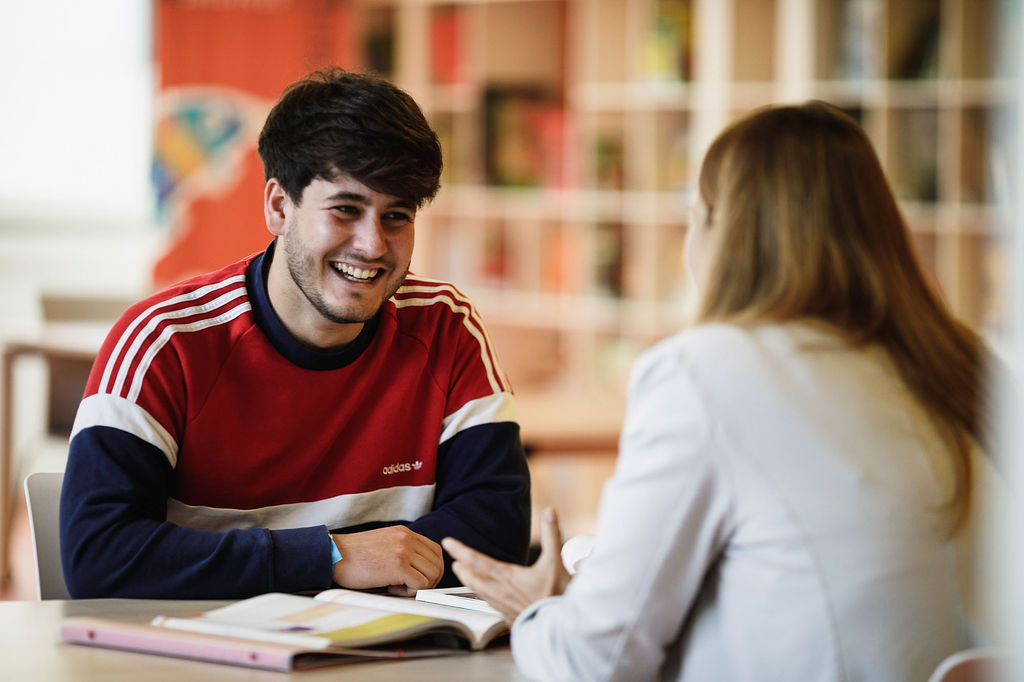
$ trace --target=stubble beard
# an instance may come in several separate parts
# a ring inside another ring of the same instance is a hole
[[[318,260],[301,249],[293,250],[291,240],[285,237],[283,247],[290,276],[298,289],[318,313],[326,319],[337,324],[365,323],[374,317],[385,303],[397,292],[408,274],[408,266],[382,298],[379,304],[370,311],[363,311],[357,314],[332,310],[321,291],[316,285],[313,274],[319,270]]]

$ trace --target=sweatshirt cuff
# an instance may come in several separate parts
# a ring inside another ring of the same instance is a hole
[[[329,563],[331,555],[330,549],[324,541],[325,526],[313,527],[270,531],[273,556],[273,574],[271,581],[273,591],[294,592],[309,590],[322,590],[331,587],[332,571]]]

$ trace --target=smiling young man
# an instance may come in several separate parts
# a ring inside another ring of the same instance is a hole
[[[288,87],[269,115],[258,143],[267,178],[263,198],[266,226],[274,238],[267,250],[217,271],[180,283],[129,308],[112,329],[95,364],[73,430],[61,506],[62,561],[69,592],[75,597],[238,598],[269,591],[318,590],[336,584],[357,589],[388,587],[398,594],[457,582],[438,543],[448,535],[508,561],[524,561],[529,539],[529,477],[512,410],[512,394],[477,312],[453,285],[409,275],[417,210],[438,191],[442,154],[436,137],[411,97],[382,79],[328,68]]]

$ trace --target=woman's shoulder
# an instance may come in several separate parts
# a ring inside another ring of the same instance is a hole
[[[739,325],[727,323],[707,323],[690,326],[654,344],[649,350],[655,352],[661,349],[665,350],[686,348],[696,350],[721,341],[735,340],[749,333],[749,329]]]
[[[708,359],[720,358],[757,344],[757,340],[765,331],[764,326],[748,326],[726,323],[707,323],[690,327],[656,343],[645,351],[640,357],[645,360],[666,359],[673,356],[681,358]]]
[[[651,346],[640,355],[635,366],[638,374],[650,373],[654,368],[689,368],[694,376],[714,376],[742,374],[767,363],[776,365],[780,363],[803,362],[808,351],[839,351],[839,356],[845,357],[849,348],[838,334],[821,325],[799,321],[779,323],[741,324],[721,322],[709,323],[692,326]]]
[[[700,324],[689,327],[657,343],[648,349],[647,354],[674,353],[708,353],[718,355],[724,350],[767,345],[776,346],[801,346],[832,347],[845,345],[839,333],[824,324],[805,320],[796,320],[788,322],[768,322],[744,324],[725,322],[716,322]]]
[[[747,347],[754,343],[751,337],[751,329],[731,324],[714,323],[693,326],[655,343],[640,354],[633,366],[632,373],[633,382],[663,379],[683,380],[686,376],[691,380],[698,374],[705,374],[717,367],[734,363],[741,357],[749,355]]]

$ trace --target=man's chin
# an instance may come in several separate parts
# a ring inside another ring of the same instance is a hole
[[[400,281],[397,285],[392,282],[390,286],[380,286],[367,289],[350,289],[343,292],[333,300],[326,300],[328,310],[320,309],[321,313],[328,319],[339,324],[349,324],[364,323],[374,318],[400,286]]]
[[[320,310],[321,314],[329,320],[337,324],[361,324],[370,321],[380,310],[383,305],[383,300],[374,304],[367,303],[358,305],[342,305],[334,306],[328,310]]]

